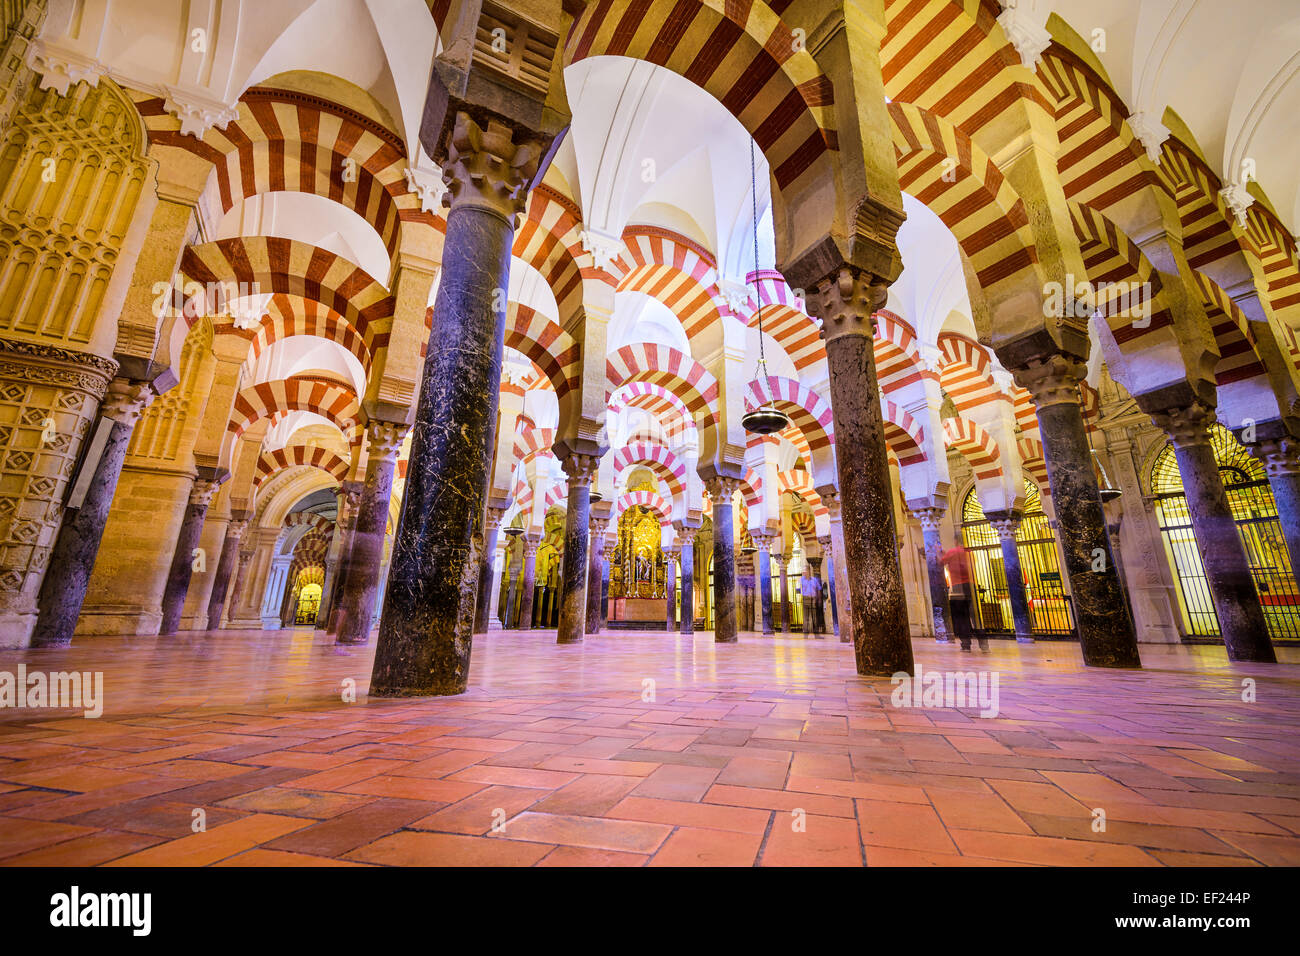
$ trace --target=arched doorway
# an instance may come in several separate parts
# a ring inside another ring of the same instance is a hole
[[[1300,639],[1300,598],[1264,466],[1252,457],[1225,427],[1216,424],[1211,431],[1212,445],[1230,508],[1255,581],[1271,639]],[[1167,444],[1156,458],[1151,470],[1151,487],[1155,500],[1155,511],[1170,568],[1178,585],[1176,591],[1185,633],[1188,638],[1220,637],[1219,623],[1193,531],[1182,482],[1172,444]]]
[[[321,566],[311,566],[300,569],[294,583],[295,599],[293,619],[294,625],[310,625],[315,624],[321,601],[324,570]]]
[[[1022,522],[1016,533],[1017,548],[1034,634],[1042,636],[1065,636],[1073,633],[1074,624],[1069,596],[1065,591],[1054,535],[1042,506],[1041,492],[1032,481],[1025,479],[1025,499]],[[972,604],[972,627],[981,633],[1009,635],[1015,630],[999,534],[987,518],[973,488],[965,498],[962,511],[962,542],[969,555],[974,588]]]

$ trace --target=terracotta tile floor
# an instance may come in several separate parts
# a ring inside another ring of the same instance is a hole
[[[1300,651],[1284,648],[1279,666],[1229,665],[1222,649],[1143,646],[1143,672],[1084,671],[1074,644],[993,642],[987,651],[963,654],[954,646],[916,643],[917,659],[926,670],[987,670],[999,675],[1000,713],[984,719],[973,709],[895,709],[890,681],[857,678],[850,648],[835,641],[743,636],[739,645],[715,646],[709,634],[613,633],[558,647],[551,632],[496,632],[475,641],[470,692],[462,697],[403,701],[366,700],[372,648],[338,650],[322,635],[304,630],[85,640],[70,650],[0,651],[0,670],[103,670],[106,711],[94,721],[68,711],[0,710],[0,864],[9,865],[797,865],[1300,865]],[[1256,680],[1256,702],[1242,702],[1242,679]],[[354,681],[358,702],[342,701]]]

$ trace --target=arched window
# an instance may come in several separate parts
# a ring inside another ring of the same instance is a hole
[[[1232,513],[1254,577],[1271,638],[1300,638],[1300,600],[1265,469],[1222,425],[1214,425],[1211,436],[1213,448]],[[1171,569],[1178,584],[1177,593],[1185,634],[1190,637],[1220,637],[1219,623],[1193,531],[1182,482],[1172,445],[1166,445],[1152,465],[1151,485],[1155,500],[1155,512]]]
[[[1069,596],[1065,591],[1053,533],[1043,509],[1040,491],[1032,481],[1026,479],[1023,520],[1015,536],[1034,633],[1043,636],[1072,634],[1074,627]],[[978,631],[1011,634],[1014,625],[999,534],[988,520],[972,487],[962,505],[962,544],[968,551],[973,578],[972,625]]]

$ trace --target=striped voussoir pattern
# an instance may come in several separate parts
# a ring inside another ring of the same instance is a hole
[[[777,476],[778,484],[778,491],[782,493],[789,492],[797,496],[809,506],[815,515],[829,515],[829,511],[814,487],[812,479],[808,472],[802,469],[791,470],[778,472]]]
[[[255,384],[242,389],[236,396],[227,429],[234,438],[238,438],[248,426],[263,418],[269,418],[278,411],[304,411],[318,414],[336,425],[349,439],[357,431],[360,409],[355,395],[351,388],[337,383],[297,376],[288,378]]]
[[[718,286],[718,274],[713,256],[699,244],[669,230],[651,226],[629,226],[622,235],[626,251],[617,263],[623,273],[615,289],[620,292],[639,292],[657,300],[673,312],[682,324],[688,340],[701,335],[720,322],[725,307]]]
[[[924,427],[905,408],[886,398],[881,404],[884,436],[888,449],[895,454],[900,467],[914,464],[927,460],[924,444]]]
[[[523,304],[512,302],[507,307],[505,346],[521,353],[535,364],[552,386],[561,403],[569,393],[578,389],[581,375],[581,348],[571,335],[543,313]]]
[[[617,499],[614,510],[614,519],[615,523],[629,507],[642,507],[656,514],[659,519],[661,527],[666,527],[670,525],[672,520],[672,510],[670,504],[663,498],[655,492],[644,490],[640,490],[623,494]]]
[[[756,273],[751,272],[746,279],[748,283],[757,285],[763,332],[770,337],[783,349],[794,365],[797,372],[802,373],[825,358],[825,349],[820,337],[820,323],[807,314],[804,300],[796,295],[780,272],[761,270]],[[749,314],[748,325],[757,329],[759,322],[758,308]]]
[[[298,466],[310,466],[323,470],[341,483],[346,479],[350,470],[350,462],[330,449],[319,445],[304,445],[300,444],[265,452],[259,456],[254,484],[255,489],[261,485],[264,480],[281,471]]]
[[[534,188],[530,195],[524,222],[516,233],[511,254],[536,270],[546,281],[556,300],[560,316],[566,318],[582,309],[583,278],[591,278],[603,282],[613,282],[612,276],[583,263],[590,260],[590,255],[582,250],[580,236],[583,215],[575,202],[543,183]]]
[[[618,450],[613,459],[613,469],[616,483],[621,479],[625,471],[636,466],[648,467],[666,485],[675,504],[683,500],[687,475],[685,461],[668,448],[660,444],[642,441],[629,444]]]
[[[661,386],[673,392],[682,400],[692,417],[712,422],[716,416],[719,388],[716,379],[699,362],[671,347],[653,343],[639,343],[621,347],[608,356],[606,363],[606,397],[629,382],[646,382]]]
[[[283,522],[282,529],[287,530],[303,526],[318,530],[328,535],[332,533],[335,523],[330,519],[322,515],[307,511],[300,511],[288,515]]]
[[[994,480],[1001,477],[1002,471],[999,449],[993,440],[981,426],[967,418],[951,417],[943,420],[943,430],[946,447],[956,450],[970,465],[977,481]]]
[[[764,379],[755,379],[748,384],[744,402],[748,409],[755,409],[771,401],[790,417],[792,427],[796,428],[804,437],[809,455],[830,448],[834,441],[833,413],[829,402],[817,392],[792,379],[770,375]]]
[[[921,381],[926,374],[920,353],[919,342],[913,327],[893,312],[882,309],[875,314],[874,355],[880,389],[889,394]]]
[[[371,343],[332,308],[314,300],[286,293],[275,293],[268,303],[259,328],[252,344],[252,355],[254,360],[273,344],[294,336],[311,336],[334,342],[358,359],[368,378],[373,362]],[[373,326],[370,332],[373,340]]]
[[[833,121],[833,87],[791,28],[762,0],[597,0],[588,4],[571,29],[563,54],[566,66],[586,58],[606,55],[631,57],[660,65],[684,77],[712,95],[747,129],[769,162],[778,190],[785,190],[810,172],[828,152],[839,149]]]
[[[1089,281],[1098,293],[1097,307],[1105,317],[1117,344],[1128,347],[1143,337],[1172,323],[1172,315],[1161,294],[1162,284],[1160,276],[1135,242],[1099,211],[1070,201],[1069,210]]]
[[[958,411],[962,412],[992,402],[1008,400],[1006,395],[999,389],[992,375],[992,361],[987,350],[978,342],[956,332],[943,332],[936,341],[940,352],[940,385]]]
[[[554,429],[537,427],[531,418],[525,415],[520,415],[516,423],[513,456],[513,461],[526,461],[538,454],[548,454],[554,443],[555,433]]]
[[[1221,356],[1214,371],[1217,386],[1224,386],[1266,376],[1266,369],[1257,352],[1257,340],[1248,320],[1240,308],[1218,284],[1197,269],[1192,274]]]
[[[1017,447],[1021,460],[1021,464],[1023,471],[1031,476],[1041,489],[1046,489],[1048,485],[1048,476],[1042,444],[1038,440],[1021,435],[1017,439]]]

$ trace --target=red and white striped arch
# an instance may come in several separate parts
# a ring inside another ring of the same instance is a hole
[[[940,385],[960,413],[994,401],[1006,401],[1006,396],[998,389],[992,374],[992,361],[986,349],[979,343],[963,335],[950,331],[939,334],[937,344],[941,354]]]
[[[882,309],[875,314],[874,355],[880,388],[887,394],[895,392],[921,380],[924,374],[918,339],[912,326],[892,312]]]
[[[613,284],[613,277],[593,267],[584,268],[580,264],[584,255],[579,237],[582,225],[581,211],[573,201],[545,184],[533,188],[529,196],[526,219],[515,235],[512,254],[535,269],[547,282],[556,300],[561,318],[571,316],[581,309],[584,277]]]
[[[606,399],[622,386],[634,382],[644,382],[660,386],[672,392],[681,400],[693,418],[712,422],[715,416],[719,392],[717,381],[704,367],[690,357],[670,347],[652,343],[638,343],[622,347],[609,355],[606,362]]]
[[[1201,302],[1205,309],[1221,357],[1214,371],[1217,386],[1225,386],[1267,375],[1266,369],[1257,351],[1257,341],[1245,315],[1220,286],[1201,272],[1193,270],[1193,276]]]
[[[884,436],[887,445],[897,456],[900,467],[915,464],[927,460],[924,442],[925,434],[923,426],[906,410],[892,401],[885,399],[881,404]]]
[[[958,451],[969,463],[977,481],[997,480],[1002,474],[999,448],[987,432],[976,423],[961,417],[943,419],[945,446]]]
[[[307,526],[327,534],[331,533],[334,527],[334,522],[324,516],[311,512],[302,511],[292,513],[287,516],[282,526],[283,529],[288,530],[296,527]]]
[[[684,500],[687,472],[685,462],[663,445],[646,442],[636,442],[619,449],[612,460],[616,483],[627,469],[637,466],[647,467],[668,486],[672,500],[675,504]]]
[[[799,496],[812,510],[814,514],[820,516],[829,514],[828,510],[814,487],[812,477],[807,471],[800,469],[794,469],[788,471],[778,472],[778,489],[779,493],[791,492]]]
[[[236,396],[227,429],[229,437],[238,438],[248,426],[262,418],[271,418],[276,412],[299,411],[313,412],[332,422],[349,438],[356,429],[360,410],[352,389],[336,383],[303,377],[292,378],[261,383],[244,388]]]
[[[1040,441],[1023,436],[1017,437],[1017,447],[1021,460],[1021,465],[1024,472],[1032,477],[1040,488],[1047,488],[1049,479],[1045,461],[1043,447]]]
[[[538,454],[549,454],[555,440],[555,429],[538,428],[528,416],[522,414],[517,418],[512,455],[512,461],[526,461]]]
[[[346,480],[350,467],[350,462],[328,448],[320,446],[293,445],[277,450],[264,452],[259,456],[254,484],[255,490],[266,479],[283,470],[297,466],[312,466],[324,471],[341,483]]]
[[[800,374],[825,357],[825,350],[820,338],[820,324],[807,314],[804,301],[797,297],[782,274],[771,269],[748,274],[747,283],[757,283],[759,302],[762,307],[762,324],[764,334],[770,336],[785,352]],[[753,309],[746,323],[754,329],[759,325],[759,309]]]
[[[644,490],[640,490],[622,495],[616,501],[613,518],[615,523],[629,507],[640,506],[654,512],[659,518],[661,527],[666,527],[671,524],[672,516],[671,506],[660,496],[656,493]]]
[[[697,243],[672,231],[653,226],[630,226],[622,233],[626,251],[618,263],[625,271],[617,286],[618,292],[639,292],[658,300],[679,319],[688,339],[696,338],[721,321],[722,309],[715,261],[712,255]]]
[[[356,357],[368,378],[372,366],[373,356],[372,352],[373,342],[369,342],[335,310],[315,300],[277,292],[270,301],[252,343],[252,352],[254,359],[275,343],[296,336],[311,336],[334,342]],[[388,337],[387,333],[381,333],[381,338],[386,342]]]

